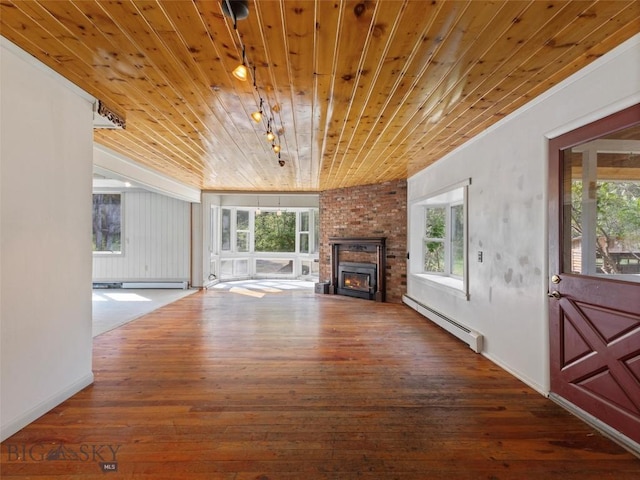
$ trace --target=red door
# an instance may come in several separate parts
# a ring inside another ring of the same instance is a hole
[[[640,104],[550,141],[549,228],[549,297],[551,382],[552,396],[558,397],[603,422],[635,442],[640,444]]]

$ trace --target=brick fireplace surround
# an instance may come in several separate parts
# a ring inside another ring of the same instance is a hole
[[[386,237],[386,301],[392,303],[402,303],[402,295],[406,293],[406,266],[407,184],[404,180],[361,186],[325,191],[320,193],[320,281],[329,283],[331,279],[331,248],[328,237]],[[355,262],[371,262],[370,253],[346,252],[341,260]]]

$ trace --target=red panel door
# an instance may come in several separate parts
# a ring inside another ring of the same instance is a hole
[[[619,113],[550,141],[549,230],[549,296],[551,387],[552,394],[558,396],[622,433],[635,442],[640,443],[640,104]]]

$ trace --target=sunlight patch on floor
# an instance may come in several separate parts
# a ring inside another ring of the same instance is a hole
[[[259,298],[265,297],[265,293],[262,293],[240,287],[233,287],[229,289],[230,292],[244,295]]]
[[[92,302],[108,302],[112,301],[119,302],[151,302],[151,299],[138,294],[129,292],[125,293],[112,292],[108,293],[98,293],[94,290],[92,293]]]

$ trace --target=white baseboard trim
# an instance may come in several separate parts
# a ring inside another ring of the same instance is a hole
[[[543,386],[527,377],[527,376],[516,370],[515,370],[507,365],[498,358],[492,355],[482,351],[482,355],[501,368],[525,384],[533,389],[540,394],[545,397],[549,397],[549,390]]]
[[[91,371],[90,373],[37,405],[15,419],[10,421],[5,424],[0,425],[0,442],[5,440],[55,407],[89,385],[93,383],[94,379],[94,375]]]

